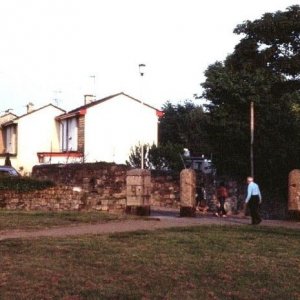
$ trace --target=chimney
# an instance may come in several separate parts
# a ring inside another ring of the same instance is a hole
[[[86,105],[93,102],[95,100],[95,96],[93,95],[89,95],[91,94],[87,95],[84,95],[84,105]]]
[[[30,102],[26,105],[27,111],[27,113],[29,113],[33,111],[34,111],[34,104],[31,102]]]

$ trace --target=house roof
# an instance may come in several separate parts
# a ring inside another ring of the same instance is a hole
[[[0,118],[4,118],[10,116],[17,117],[17,115],[10,112],[5,112],[5,114],[1,115]]]
[[[6,114],[0,116],[0,127],[3,124],[13,120],[13,119],[17,118],[17,115],[14,114],[10,112],[9,112],[5,113]]]
[[[50,103],[51,104],[48,104],[37,109],[35,109],[27,113],[17,117],[12,120],[9,121],[2,124],[2,126],[6,126],[14,123],[17,123],[18,120],[22,118],[32,114],[46,108],[51,106],[57,109],[63,111],[61,112],[65,112],[66,111],[62,109]]]
[[[74,116],[79,115],[87,109],[94,106],[102,103],[118,96],[123,95],[131,99],[148,107],[156,111],[160,111],[152,106],[145,103],[123,92],[119,92],[121,93],[114,94],[99,100],[96,100],[90,103],[83,105],[72,110],[67,113],[60,115],[55,119],[64,119],[69,118]]]

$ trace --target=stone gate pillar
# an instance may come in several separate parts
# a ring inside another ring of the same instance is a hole
[[[299,218],[300,216],[300,170],[298,169],[294,169],[296,170],[292,170],[289,174],[289,180],[288,201],[288,212],[291,217],[294,217]]]
[[[151,184],[151,173],[149,170],[141,169],[135,169],[127,171],[126,182],[126,207],[125,211],[129,214],[141,215],[145,216],[146,215],[150,215],[150,206]]]
[[[180,216],[183,217],[195,217],[196,213],[196,174],[194,170],[192,169],[185,169],[181,171],[180,176]]]

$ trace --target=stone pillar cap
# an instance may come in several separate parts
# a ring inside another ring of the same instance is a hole
[[[146,169],[134,169],[127,171],[127,175],[132,176],[144,176],[149,175],[149,176],[151,175],[151,171]]]

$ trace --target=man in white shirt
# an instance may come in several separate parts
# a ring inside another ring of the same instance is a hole
[[[248,188],[247,191],[247,196],[245,200],[245,202],[248,206],[249,208],[252,221],[252,224],[255,225],[260,224],[262,220],[259,214],[259,205],[262,201],[262,198],[261,193],[259,187],[254,181],[253,177],[247,177]]]

